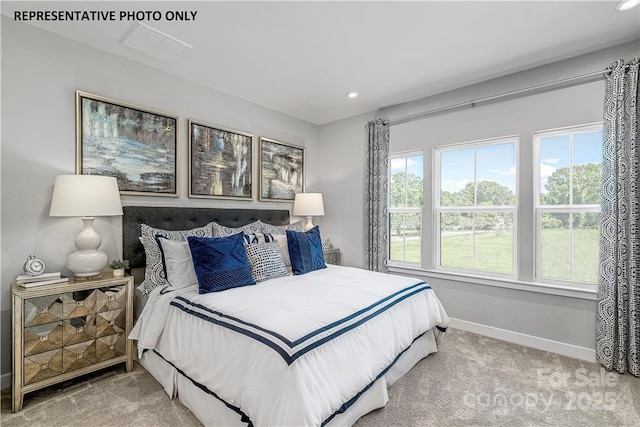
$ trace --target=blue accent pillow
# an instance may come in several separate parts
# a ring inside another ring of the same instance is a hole
[[[199,286],[199,294],[225,290],[231,288],[255,284],[244,244],[243,232],[229,237],[208,238],[200,237],[189,237],[188,241]]]
[[[311,271],[326,268],[323,254],[322,243],[318,225],[305,232],[299,232],[286,229],[287,241],[293,274],[298,275],[305,274]]]

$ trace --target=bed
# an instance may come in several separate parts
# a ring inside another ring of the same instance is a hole
[[[387,388],[423,358],[437,350],[437,344],[448,323],[448,317],[430,286],[415,278],[377,273],[349,267],[326,265],[295,275],[278,275],[249,286],[239,286],[216,292],[200,293],[198,284],[154,287],[145,297],[136,294],[139,316],[130,338],[137,340],[139,363],[157,379],[170,397],[179,399],[206,426],[292,426],[351,425],[363,415],[387,404]],[[139,281],[139,270],[146,267],[141,235],[147,231],[142,224],[165,230],[195,230],[213,223],[237,232],[239,227],[249,224],[271,224],[267,230],[276,234],[289,228],[288,238],[307,236],[289,225],[289,213],[285,210],[125,207],[123,221],[123,251]],[[255,225],[243,230],[248,252],[252,243],[245,237],[260,235]],[[190,236],[189,244],[199,241],[210,242],[211,238]],[[294,271],[299,254],[290,249]],[[196,270],[199,260],[193,251]]]

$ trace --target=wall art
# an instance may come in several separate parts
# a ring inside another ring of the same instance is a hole
[[[281,201],[290,202],[294,200],[295,194],[304,192],[304,148],[264,138],[260,138],[260,200],[271,201]]]
[[[229,130],[196,122],[189,120],[189,197],[204,198],[252,199],[253,193],[253,135],[243,132]]]
[[[121,194],[129,194],[178,197],[178,149],[177,145],[178,125],[177,117],[127,104],[107,98],[78,91],[76,95],[76,105],[77,149],[76,163],[77,173],[116,177]]]

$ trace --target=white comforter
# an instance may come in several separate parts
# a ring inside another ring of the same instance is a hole
[[[447,315],[431,288],[418,279],[382,274],[348,267],[331,266],[300,276],[291,276],[265,281],[256,285],[199,295],[196,286],[163,293],[161,289],[154,290],[130,336],[138,341],[139,350],[154,350],[193,381],[249,418],[254,425],[318,426],[328,421],[344,406],[348,407],[352,401],[393,364],[398,356],[426,331],[437,326],[443,329],[449,324]]]

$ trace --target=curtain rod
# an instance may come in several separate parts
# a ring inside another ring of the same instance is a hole
[[[405,123],[435,115],[453,111],[468,107],[474,107],[478,105],[508,98],[513,98],[540,93],[556,89],[560,89],[594,82],[603,78],[603,75],[612,70],[609,68],[602,71],[593,72],[556,81],[516,90],[465,102],[422,112],[393,119],[386,121],[390,126]]]

